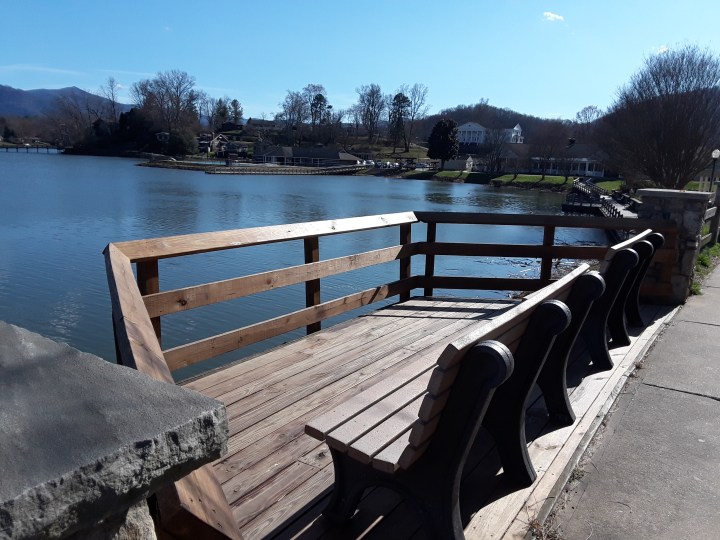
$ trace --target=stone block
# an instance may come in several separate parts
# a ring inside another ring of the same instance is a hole
[[[161,487],[216,459],[227,451],[227,420],[225,408],[221,403],[193,391],[152,379],[134,370],[116,365],[0,321],[0,470],[3,476],[0,486],[0,538],[66,537],[104,519],[125,511]]]

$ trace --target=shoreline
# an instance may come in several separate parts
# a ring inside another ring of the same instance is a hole
[[[450,178],[438,176],[434,174],[430,175],[425,171],[418,173],[394,170],[369,168],[361,166],[333,167],[322,168],[294,166],[282,166],[274,164],[254,164],[250,163],[237,166],[228,166],[215,163],[202,163],[178,161],[164,159],[149,161],[137,164],[138,166],[202,172],[207,174],[240,175],[256,174],[261,175],[273,174],[282,175],[337,175],[370,176],[408,180],[427,180],[451,183],[463,183],[479,185],[487,185],[491,187],[553,192],[561,193],[570,191],[572,187],[571,178],[564,184],[546,184],[509,181],[498,184],[493,183],[491,179],[482,182],[468,181],[462,178]]]

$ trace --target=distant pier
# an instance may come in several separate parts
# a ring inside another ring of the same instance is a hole
[[[61,147],[42,145],[14,145],[12,146],[0,146],[0,150],[4,150],[6,152],[19,152],[24,151],[29,154],[33,149],[37,153],[41,153],[41,151],[45,151],[45,153],[61,153],[65,149]]]

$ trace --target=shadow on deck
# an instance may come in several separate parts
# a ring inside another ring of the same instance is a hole
[[[356,515],[346,526],[335,526],[320,515],[332,490],[333,468],[328,447],[303,433],[304,424],[350,394],[366,388],[402,365],[403,359],[426,346],[431,354],[464,328],[488,315],[516,304],[515,300],[435,299],[414,299],[323,331],[245,361],[185,382],[187,386],[225,402],[230,420],[229,454],[214,464],[216,474],[246,540],[265,538],[340,539],[425,538],[420,514],[396,493],[380,488],[367,491]],[[673,308],[646,306],[644,318],[652,322],[641,332],[637,328],[630,345],[611,350],[615,369],[596,373],[578,341],[568,373],[571,402],[577,417],[574,425],[556,430],[548,422],[540,391],[533,392],[527,414],[526,431],[529,451],[539,479],[530,487],[518,490],[504,482],[500,461],[490,436],[481,429],[465,469],[461,495],[461,509],[466,538],[524,538],[530,520],[544,518],[632,369],[673,313]],[[354,326],[353,339],[333,340],[339,329],[350,324]],[[399,341],[408,344],[397,350]]]

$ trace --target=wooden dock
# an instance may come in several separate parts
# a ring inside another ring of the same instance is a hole
[[[206,174],[241,175],[304,175],[340,175],[351,174],[368,169],[368,166],[358,165],[345,165],[325,167],[278,166],[248,165],[246,166],[237,166],[215,167],[205,170]]]
[[[516,300],[487,300],[484,291],[534,291],[553,283],[553,263],[559,259],[598,260],[605,256],[607,247],[556,245],[555,234],[557,227],[637,230],[649,228],[662,232],[667,242],[655,255],[658,282],[644,286],[643,293],[662,300],[671,294],[670,277],[676,256],[677,231],[672,221],[564,216],[426,212],[409,212],[115,243],[105,249],[119,362],[172,384],[172,371],[305,326],[309,335],[243,361],[210,372],[182,384],[226,403],[230,436],[228,454],[212,466],[202,467],[174,485],[167,500],[176,501],[165,524],[169,534],[201,537],[209,534],[208,529],[188,535],[186,527],[196,524],[236,537],[239,530],[247,540],[265,538],[352,538],[423,537],[417,514],[388,490],[375,489],[365,497],[360,511],[346,527],[335,527],[319,516],[334,478],[330,455],[325,445],[303,434],[304,424],[333,405],[379,381],[411,359],[434,362],[450,341],[473,325],[485,325],[501,311],[515,304]],[[487,437],[480,436],[473,457],[466,465],[462,505],[467,538],[519,538],[520,523],[541,514],[549,493],[564,481],[583,442],[597,425],[597,417],[625,374],[664,319],[665,311],[652,312],[655,323],[626,349],[617,349],[616,370],[593,374],[581,360],[569,384],[573,389],[571,400],[578,419],[570,428],[548,430],[540,401],[534,400],[527,425],[530,455],[541,479],[525,490],[512,490],[504,485],[496,455]],[[163,350],[161,317],[294,284],[305,286],[305,307],[268,320]],[[284,242],[297,247],[301,240],[298,265],[162,292],[159,260]],[[532,257],[539,261],[539,278],[435,275],[436,257]],[[445,228],[485,225],[542,229],[542,244],[532,245],[451,242]],[[324,260],[319,256],[322,236],[365,233],[377,229],[395,229],[400,244]],[[391,281],[322,302],[320,285],[326,277],[384,264]],[[400,303],[320,331],[320,322],[351,310],[398,296]],[[456,299],[433,295],[437,289],[461,291]],[[424,240],[413,239],[412,226],[423,224]],[[411,258],[421,255],[424,268],[414,274]]]
[[[231,435],[228,454],[213,466],[245,540],[268,538],[353,538],[384,539],[424,538],[420,517],[397,494],[378,488],[366,494],[358,512],[347,527],[334,526],[320,516],[333,484],[333,467],[327,447],[303,433],[304,424],[350,395],[373,384],[399,368],[415,354],[435,355],[446,342],[469,326],[516,302],[475,299],[436,299],[418,298],[397,306],[392,306],[351,322],[354,337],[337,342],[338,328],[330,328],[288,346],[252,358],[226,369],[187,381],[183,385],[224,402],[229,412]],[[480,435],[465,471],[461,497],[466,538],[524,538],[531,518],[548,511],[628,375],[673,312],[670,308],[646,308],[645,317],[654,322],[641,333],[634,336],[632,345],[611,352],[616,366],[612,372],[594,373],[579,348],[570,372],[571,402],[578,418],[571,427],[554,430],[548,425],[539,393],[529,409],[527,435],[531,458],[541,479],[530,487],[508,493],[491,439],[485,434]],[[388,355],[400,343],[407,344],[400,353]],[[308,360],[308,348],[312,349],[313,361]]]

